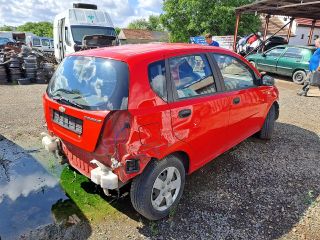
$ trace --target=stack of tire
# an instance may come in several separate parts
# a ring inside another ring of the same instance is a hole
[[[46,83],[48,83],[52,76],[54,71],[54,65],[51,63],[43,63],[41,69],[38,69],[37,74],[37,78],[36,82],[41,84]]]
[[[8,81],[6,70],[5,66],[4,65],[0,65],[0,84],[6,84]]]
[[[16,55],[12,55],[10,59],[10,63],[9,67],[10,77],[12,82],[16,82],[17,80],[21,78],[21,65],[20,60]]]
[[[24,64],[25,74],[26,78],[30,79],[32,83],[33,82],[36,80],[37,74],[38,65],[37,62],[37,57],[33,55],[29,55],[28,57],[24,57]]]

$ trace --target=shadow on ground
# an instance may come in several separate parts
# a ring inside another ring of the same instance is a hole
[[[275,129],[275,134],[273,140],[265,142],[252,137],[197,171],[188,178],[184,194],[180,204],[176,210],[169,218],[151,224],[147,222],[140,230],[143,235],[154,238],[161,237],[166,239],[273,239],[281,237],[292,229],[304,215],[307,209],[311,207],[320,192],[320,143],[319,136],[313,132],[291,125],[277,122]]]
[[[0,235],[0,239],[64,239],[87,239],[91,234],[91,228],[88,221],[77,206],[67,197],[59,184],[59,174],[55,169],[54,165],[48,167],[49,172],[32,156],[29,153],[33,151],[24,149],[0,135]],[[66,212],[66,206],[69,206]]]

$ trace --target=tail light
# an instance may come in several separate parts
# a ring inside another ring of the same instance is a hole
[[[115,161],[120,162],[122,157],[127,153],[126,144],[130,136],[131,122],[131,117],[128,111],[122,110],[118,110],[120,111],[115,111],[110,113],[107,117],[105,121],[103,129],[100,137],[100,141],[97,148],[95,152],[96,154],[101,155],[107,156],[112,161],[107,165],[113,165]]]

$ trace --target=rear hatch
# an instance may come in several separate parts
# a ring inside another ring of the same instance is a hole
[[[57,69],[48,86],[46,95],[44,97],[44,101],[45,115],[48,129],[63,140],[83,149],[90,152],[94,151],[100,135],[105,119],[110,112],[118,110],[123,110],[127,109],[128,101],[128,67],[126,63],[119,61],[109,59],[81,56],[71,56],[64,59]]]

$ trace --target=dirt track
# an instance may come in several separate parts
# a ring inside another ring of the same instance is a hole
[[[187,178],[186,189],[180,204],[168,219],[156,222],[150,222],[137,215],[132,208],[129,197],[122,199],[122,204],[129,206],[120,210],[113,220],[108,218],[103,222],[89,225],[91,236],[83,235],[84,238],[97,239],[143,239],[147,238],[170,239],[320,239],[320,107],[320,95],[318,89],[312,89],[310,93],[313,97],[299,97],[295,94],[300,87],[286,81],[277,81],[277,85],[280,91],[280,117],[276,125],[274,138],[268,142],[261,141],[252,137],[207,165]],[[32,85],[28,86],[0,86],[0,101],[1,105],[0,126],[0,134],[25,148],[40,148],[40,142],[39,133],[44,130],[41,96],[45,89],[45,85]],[[44,238],[49,237],[43,231],[29,236]],[[68,234],[61,233],[60,237],[73,238],[70,232],[80,230],[76,228],[70,230]]]

